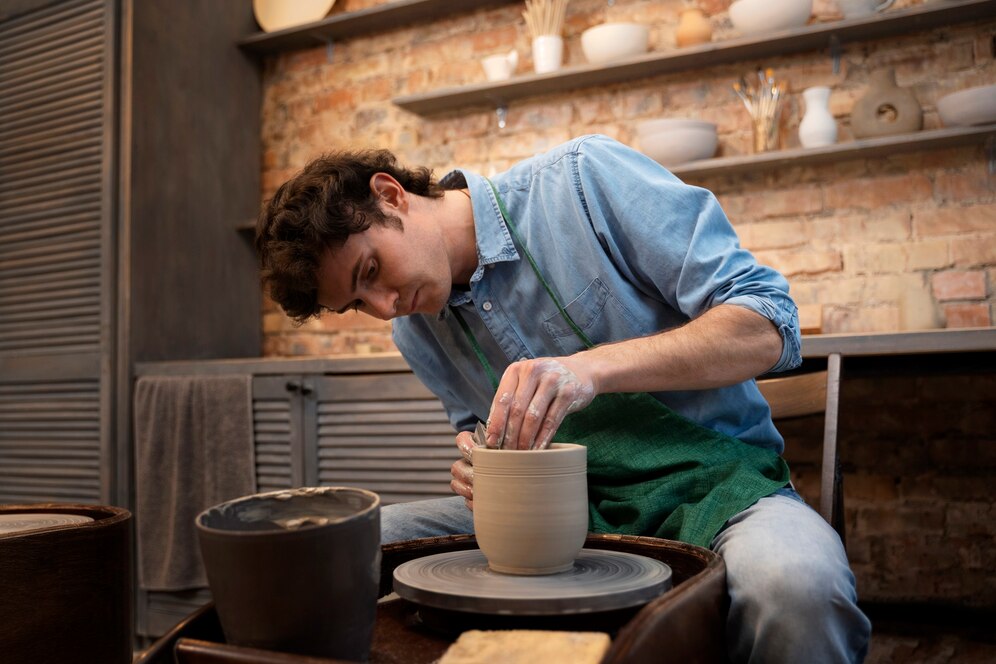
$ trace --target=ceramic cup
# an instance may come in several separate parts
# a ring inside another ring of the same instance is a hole
[[[532,48],[534,64],[534,69],[536,73],[546,73],[554,71],[561,67],[563,59],[563,38],[558,35],[541,35],[534,38],[532,44]]]
[[[478,544],[492,570],[502,573],[525,575],[553,574],[571,569],[585,541],[588,527],[586,448],[580,445],[554,443],[546,450],[502,450],[476,447],[473,451],[474,483],[474,525]]]
[[[498,81],[510,79],[516,68],[518,63],[518,52],[513,50],[506,54],[501,54],[489,56],[482,59],[482,66],[488,81]]]
[[[380,500],[377,494],[361,489],[341,487],[321,487],[276,491],[243,497],[206,509],[196,519],[201,551],[217,612],[228,643],[277,651],[363,662],[369,655],[377,601],[380,572]]]

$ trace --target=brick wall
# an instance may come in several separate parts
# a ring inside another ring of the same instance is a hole
[[[996,80],[993,46],[996,22],[939,29],[878,41],[845,45],[840,73],[834,75],[828,54],[812,52],[741,63],[516,102],[510,107],[506,129],[499,131],[492,109],[421,118],[391,105],[390,97],[484,81],[479,58],[515,47],[521,55],[518,73],[531,71],[531,54],[518,3],[507,6],[337,43],[329,60],[324,47],[281,55],[267,60],[264,87],[264,197],[324,148],[381,146],[394,149],[405,163],[431,165],[439,175],[458,165],[488,174],[579,134],[601,132],[637,147],[634,126],[641,120],[659,117],[699,117],[719,124],[721,156],[750,152],[749,118],[729,86],[741,74],[766,65],[791,86],[780,132],[782,147],[798,146],[797,129],[802,113],[801,90],[813,85],[829,85],[841,142],[852,138],[847,117],[855,100],[863,94],[870,70],[893,66],[901,86],[912,88],[925,111],[925,128],[940,127],[934,104],[942,94]],[[825,332],[883,331],[985,325],[992,323],[996,256],[996,178],[988,173],[984,145],[741,175],[712,177],[694,182],[715,191],[747,247],[789,277],[795,299]],[[270,305],[264,319],[266,355],[302,355],[392,350],[388,325],[359,314],[295,328]],[[567,63],[583,63],[579,33],[602,20],[634,20],[650,24],[652,50],[671,49],[680,0],[620,0],[610,9],[603,0],[572,0],[565,30]],[[703,0],[715,26],[714,41],[734,34],[725,11],[727,0]],[[834,20],[837,10],[831,0],[815,0],[816,20]],[[378,1],[342,0],[333,11],[351,11]]]
[[[533,67],[519,3],[503,7],[336,43],[330,61],[324,47],[276,56],[266,60],[262,133],[264,198],[316,154],[333,147],[389,147],[407,164],[431,166],[439,176],[457,165],[488,174],[577,135],[599,131],[636,147],[634,127],[641,120],[662,117],[697,117],[718,123],[721,156],[750,152],[749,118],[729,86],[741,75],[763,65],[788,82],[791,94],[782,119],[781,146],[796,147],[803,88],[829,84],[841,142],[852,139],[847,115],[875,68],[894,67],[900,85],[911,88],[925,110],[925,129],[940,127],[935,100],[948,92],[996,80],[996,20],[845,46],[840,72],[835,75],[826,53],[801,53],[520,101],[510,106],[506,128],[499,131],[492,109],[421,118],[391,105],[390,97],[484,81],[479,58],[516,47],[520,55],[519,74]],[[996,177],[988,173],[984,145],[696,180],[716,193],[747,248],[788,277],[796,301],[824,332],[888,331],[992,324],[996,270]],[[846,462],[850,550],[863,597],[873,599],[917,598],[996,606],[993,569],[993,382],[964,376],[959,386],[944,378],[846,382],[842,453]],[[365,353],[392,350],[389,325],[356,313],[295,327],[269,302],[264,312],[265,356]],[[606,19],[640,21],[651,25],[651,49],[671,49],[680,0],[618,0],[610,9],[603,0],[571,0],[565,33],[567,63],[582,63],[580,32]],[[699,0],[712,15],[716,41],[733,34],[725,11],[729,0]],[[831,0],[815,0],[816,21],[837,18]],[[334,12],[351,11],[380,1],[338,0]],[[803,438],[789,450],[804,457],[811,446]],[[810,491],[804,463],[796,473],[805,491]],[[882,424],[881,430],[866,431],[868,421]],[[919,3],[899,0],[895,8]],[[989,397],[965,400],[970,393]]]
[[[839,449],[844,477],[845,515],[848,553],[862,599],[889,602],[912,600],[993,608],[996,604],[996,496],[996,439],[996,376],[960,367],[920,372],[910,368],[871,375],[858,369],[848,376],[850,361],[846,360],[840,400]],[[793,471],[793,482],[810,505],[818,505],[822,419],[806,417],[778,423],[786,441],[786,457]]]

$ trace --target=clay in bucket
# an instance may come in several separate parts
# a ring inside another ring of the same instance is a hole
[[[348,487],[320,487],[283,490],[242,497],[207,509],[196,518],[201,550],[211,590],[226,639],[231,644],[284,652],[360,661],[368,659],[375,616],[380,570],[380,498],[374,492]]]

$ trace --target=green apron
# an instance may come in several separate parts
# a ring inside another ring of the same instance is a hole
[[[789,484],[789,467],[779,455],[702,426],[675,412],[647,393],[612,393],[599,395],[585,409],[567,416],[552,440],[582,444],[587,447],[589,526],[591,532],[654,536],[708,547],[727,520],[762,498]],[[587,348],[594,346],[566,312],[515,229],[497,189],[491,184],[505,223],[562,316]],[[456,317],[496,390],[499,380],[470,329],[455,308]]]

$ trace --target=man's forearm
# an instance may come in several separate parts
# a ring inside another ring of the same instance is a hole
[[[766,372],[778,361],[782,350],[782,339],[772,322],[751,310],[735,305],[719,305],[684,326],[649,336],[596,347],[567,358],[567,365],[591,377],[596,393],[688,390],[712,388],[738,383]]]

